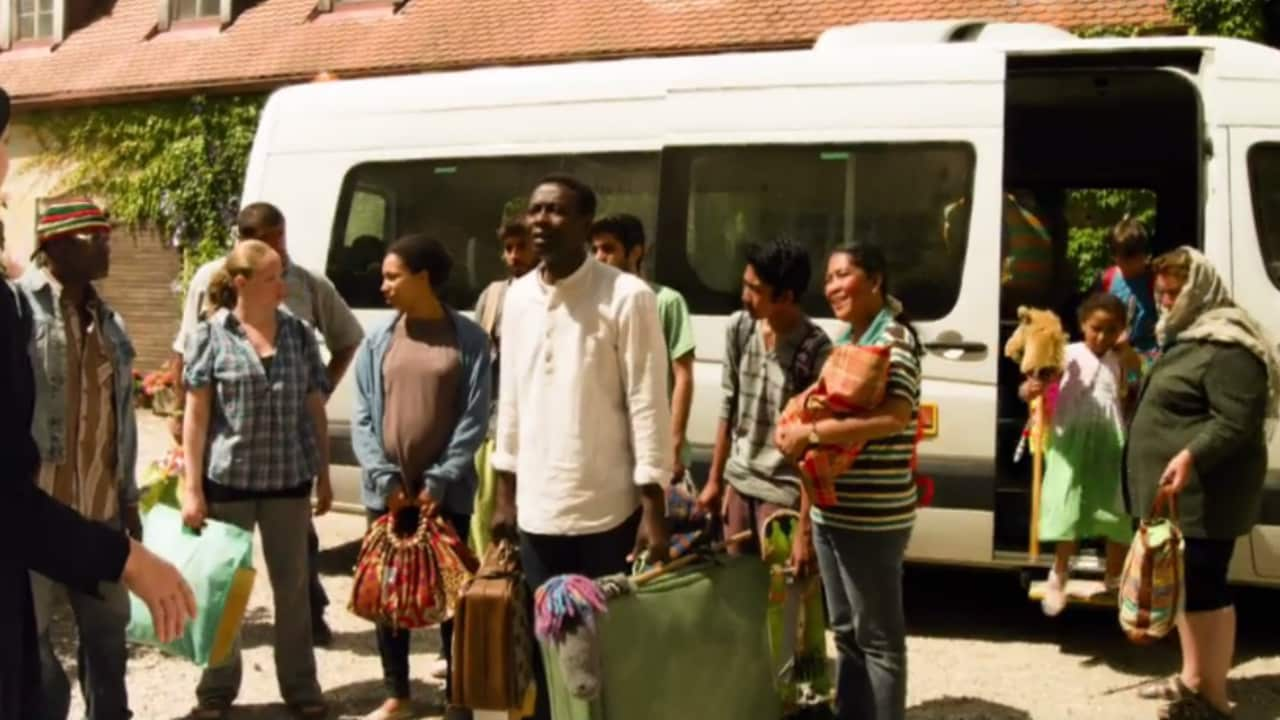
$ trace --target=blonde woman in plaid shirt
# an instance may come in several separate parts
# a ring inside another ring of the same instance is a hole
[[[188,463],[181,495],[184,523],[198,529],[210,518],[234,524],[252,532],[258,526],[275,602],[274,656],[281,696],[297,717],[326,717],[327,711],[316,676],[306,565],[311,492],[314,483],[317,500],[316,514],[324,514],[331,504],[325,399],[329,387],[314,335],[302,321],[278,307],[285,294],[281,256],[261,241],[242,241],[232,251],[208,288],[208,317],[186,341],[184,380],[187,389],[184,434]],[[241,668],[238,642],[228,663],[204,671],[197,690],[198,703],[191,718],[226,718],[240,688]]]

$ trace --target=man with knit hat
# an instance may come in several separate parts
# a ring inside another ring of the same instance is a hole
[[[6,281],[0,279],[0,548],[0,617],[5,619],[0,625],[0,718],[42,718],[40,665],[35,661],[38,650],[28,571],[34,570],[87,593],[95,592],[101,582],[122,582],[147,603],[162,641],[167,642],[181,635],[186,622],[195,614],[192,592],[173,567],[115,529],[89,521],[37,489],[34,480],[40,466],[40,455],[31,437],[34,400],[31,363],[27,350],[30,337],[30,312],[20,308],[19,299]],[[8,125],[10,105],[8,95],[0,88],[0,187],[8,172]]]
[[[16,285],[30,311],[35,340],[29,350],[35,378],[35,418],[31,428],[41,459],[37,480],[38,488],[87,519],[105,524],[138,539],[141,534],[135,473],[137,438],[132,396],[134,350],[120,317],[99,297],[91,283],[106,277],[109,269],[111,228],[103,209],[87,198],[68,198],[49,203],[37,219],[35,261]],[[129,620],[128,592],[118,583],[102,583],[97,594],[84,593],[34,573],[32,580],[46,717],[66,718],[71,688],[51,645],[48,631],[56,596],[65,594],[74,613],[79,635],[81,672],[88,720],[121,720],[130,717],[125,682],[127,654],[124,632]]]

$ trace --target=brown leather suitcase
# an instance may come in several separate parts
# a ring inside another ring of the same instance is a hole
[[[471,709],[506,711],[512,719],[532,715],[536,688],[532,681],[531,654],[533,650],[533,637],[528,594],[515,549],[507,542],[498,542],[488,549],[477,574],[463,590],[455,613],[451,668],[451,703]]]

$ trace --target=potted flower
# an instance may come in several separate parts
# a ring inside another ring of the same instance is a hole
[[[159,369],[142,376],[135,370],[135,397],[138,407],[149,409],[156,415],[164,417],[175,415],[181,412],[182,404],[177,392],[175,367],[171,361],[166,361]]]

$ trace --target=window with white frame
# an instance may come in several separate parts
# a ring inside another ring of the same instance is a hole
[[[173,0],[173,20],[178,21],[221,17],[221,0]]]
[[[14,41],[50,39],[54,36],[54,26],[55,0],[12,0],[13,36]]]

